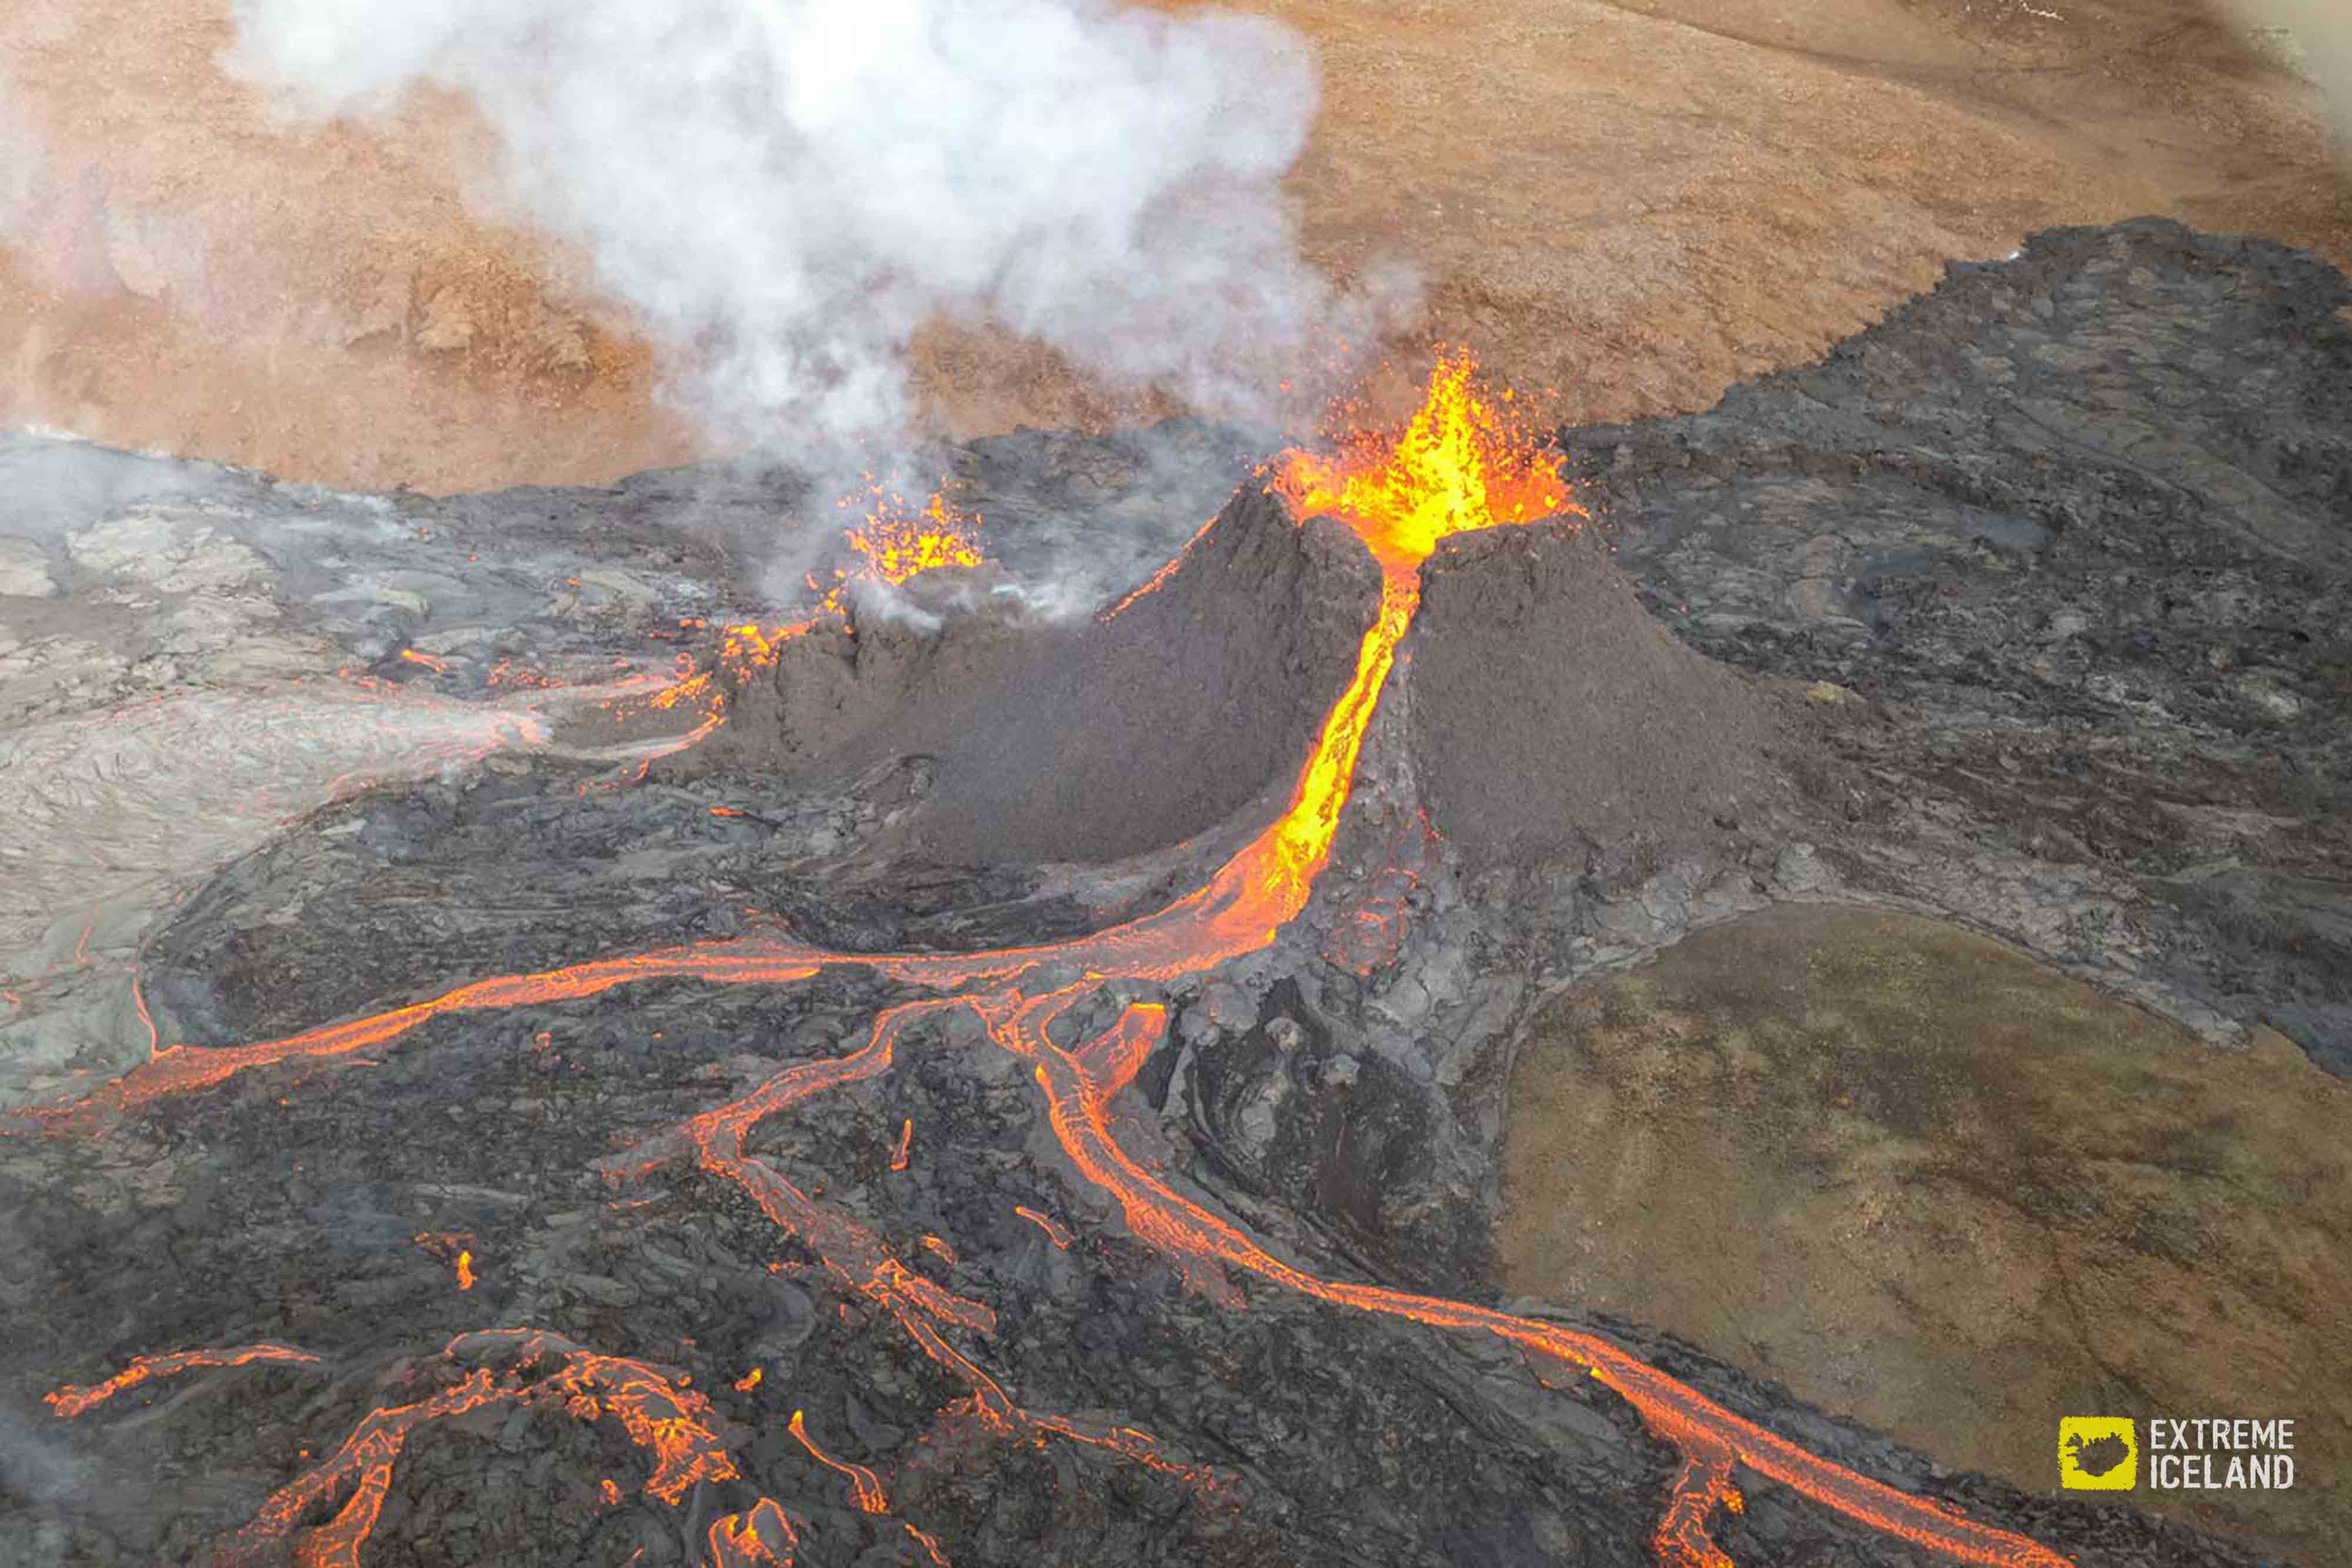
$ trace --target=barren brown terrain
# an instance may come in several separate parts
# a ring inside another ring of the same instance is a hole
[[[2295,1413],[2300,1455],[2292,1491],[2186,1493],[2142,1501],[2305,1563],[2336,1561],[2347,1518],[2352,1409],[2324,1373],[2352,1354],[2343,1214],[2352,1198],[2352,1095],[2274,1034],[2258,1031],[2247,1054],[2220,1053],[2180,1030],[1972,932],[1909,915],[1822,904],[1784,907],[1694,935],[1645,967],[1575,990],[1538,1024],[1513,1074],[1503,1243],[1509,1289],[1641,1317],[1961,1467],[1994,1472],[2030,1490],[2054,1490],[2054,1417],[2099,1410]]]
[[[2238,28],[2190,0],[1545,0],[1541,2],[1283,0],[1269,8],[1311,38],[1324,75],[1320,118],[1290,182],[1311,258],[1342,277],[1385,255],[1413,263],[1428,289],[1427,332],[1465,341],[1517,383],[1557,388],[1565,418],[1612,417],[1704,407],[1733,381],[1810,356],[1934,281],[1947,259],[2003,255],[2030,229],[2157,212],[2210,228],[2257,230],[2352,262],[2352,203],[2332,168],[2317,87],[2340,40],[2306,32],[2306,45]],[[709,442],[660,401],[658,359],[624,312],[590,287],[583,259],[485,215],[486,138],[462,104],[417,96],[386,126],[289,124],[216,63],[233,34],[227,0],[163,0],[129,9],[62,0],[0,18],[0,423],[62,426],[106,442],[226,459],[338,486],[451,490],[528,482],[592,482],[706,453]],[[1161,408],[1085,384],[1037,350],[941,324],[914,352],[927,418],[944,434],[1126,423]]]

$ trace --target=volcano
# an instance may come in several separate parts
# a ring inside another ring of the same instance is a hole
[[[1543,433],[1449,357],[1411,423],[1278,453],[1196,424],[1099,442],[1022,434],[942,454],[936,549],[900,571],[878,512],[804,605],[759,603],[761,539],[810,499],[794,476],[740,467],[650,474],[606,491],[372,500],[30,437],[10,445],[8,715],[22,949],[6,990],[0,1542],[26,1563],[1728,1563],[2246,1564],[2325,1539],[2345,1509],[2341,1389],[2291,1389],[2312,1483],[2276,1511],[2190,1511],[1959,1469],[1806,1397],[1740,1343],[1797,1275],[1727,1244],[1670,1260],[1742,1309],[1702,1343],[1650,1327],[1696,1288],[1662,1263],[1650,1275],[1530,1267],[1528,1213],[1549,1191],[1631,1226],[1718,1174],[1807,1056],[1751,1020],[1625,1067],[1626,974],[1674,974],[1689,1019],[1727,983],[1667,963],[1723,948],[1748,980],[1812,971],[1775,920],[1812,904],[1954,927],[2168,1029],[2163,1138],[2215,1137],[2210,1089],[2254,1054],[2340,1127],[2351,852],[2340,815],[2352,510],[2352,287],[2298,252],[2148,223],[2042,235],[2013,262],[1969,268],[1816,366],[1750,385],[1689,420]],[[1906,1158],[1959,1149],[1948,1081],[2009,1082],[2031,1045],[1853,1041],[1835,1044]],[[1586,1126],[1637,1152],[1706,1126],[1652,1200],[1584,1167],[1550,1189],[1505,1172],[1546,1129],[1524,1113],[1564,1082],[1643,1120]],[[2262,1353],[2325,1370],[2346,1329],[2324,1247],[2279,1242],[2279,1328]],[[2340,1174],[2323,1162],[2247,1227],[2321,1235]],[[92,637],[127,608],[161,630],[138,645]],[[2112,1366],[2093,1405],[2146,1385]],[[2125,1228],[2157,1236],[2168,1187]]]

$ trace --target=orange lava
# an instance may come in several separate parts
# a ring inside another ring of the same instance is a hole
[[[792,1568],[799,1536],[790,1519],[774,1500],[763,1496],[748,1512],[725,1514],[714,1522],[707,1535],[709,1568],[752,1568],[761,1564]]]
[[[1115,603],[1099,613],[1097,619],[1106,622],[1114,619],[1133,603],[1161,588],[1181,568],[1192,547],[1209,535],[1219,519],[1213,515],[1181,549],[1159,568],[1150,577]]]
[[[902,585],[923,572],[947,567],[974,568],[984,564],[986,559],[972,533],[981,519],[964,515],[948,502],[943,491],[935,492],[919,512],[868,476],[871,506],[864,521],[847,531],[846,541],[862,561],[855,572],[836,572],[836,594],[855,575],[892,585]],[[839,610],[839,600],[828,596],[827,606]],[[854,497],[836,504],[845,507],[853,504]]]
[[[1116,1025],[1087,1048],[1082,1064],[1106,1101],[1129,1084],[1167,1032],[1167,1008],[1159,1004],[1137,1004],[1124,1010]]]
[[[458,1289],[462,1291],[470,1291],[475,1284],[475,1276],[472,1266],[472,1255],[470,1251],[460,1249],[456,1261],[456,1272]]]
[[[912,1524],[902,1521],[902,1527],[906,1532],[925,1552],[936,1568],[951,1568],[949,1559],[936,1539]]]
[[[416,1427],[496,1404],[551,1406],[585,1421],[613,1416],[634,1443],[653,1452],[656,1468],[645,1490],[673,1505],[697,1482],[731,1479],[737,1473],[732,1459],[706,1423],[709,1402],[644,1363],[594,1354],[552,1333],[520,1328],[476,1332],[451,1341],[442,1354],[450,1360],[510,1355],[506,1371],[474,1365],[454,1385],[413,1404],[373,1409],[333,1453],[272,1495],[250,1523],[222,1544],[212,1561],[226,1568],[282,1561],[289,1547],[297,1568],[360,1568],[360,1552],[380,1516],[399,1456]],[[304,1529],[299,1521],[348,1488],[346,1501],[325,1525]]]
[[[830,586],[807,580],[822,595],[814,612],[794,622],[769,625],[749,621],[723,626],[719,653],[707,664],[686,653],[677,654],[677,678],[648,695],[605,705],[614,710],[685,708],[703,714],[704,724],[671,747],[683,750],[724,721],[729,692],[739,688],[761,668],[773,664],[784,643],[825,623],[845,624],[850,591],[860,580],[900,586],[934,569],[981,567],[986,559],[972,531],[980,520],[959,512],[938,492],[919,511],[868,475],[866,517],[845,531],[844,539],[858,559],[856,567],[834,570]],[[681,629],[703,629],[708,623],[696,617],[680,621]],[[742,815],[731,808],[714,808],[713,815]],[[849,496],[835,504],[847,508],[860,498]]]
[[[194,1369],[236,1366],[261,1363],[306,1365],[320,1364],[320,1358],[312,1354],[278,1343],[267,1342],[223,1350],[191,1350],[134,1358],[128,1366],[98,1385],[65,1385],[42,1396],[58,1417],[73,1418],[135,1385]]]
[[[839,1459],[826,1452],[805,1430],[804,1412],[795,1409],[788,1425],[791,1433],[818,1463],[844,1476],[851,1482],[853,1504],[861,1511],[871,1515],[889,1512],[887,1494],[876,1473],[868,1467]]]
[[[1460,531],[1585,513],[1574,504],[1556,457],[1543,449],[1538,435],[1507,416],[1507,393],[1501,408],[1474,390],[1475,364],[1465,350],[1439,359],[1423,403],[1402,431],[1355,434],[1345,437],[1336,456],[1289,452],[1280,465],[1275,486],[1300,517],[1324,513],[1335,516],[1359,533],[1386,570],[1392,560],[1412,566],[1426,559],[1443,538]]]
[[[1136,1165],[1111,1138],[1101,1091],[1074,1055],[1051,1043],[1046,1027],[1079,998],[1067,989],[1032,998],[1009,994],[1004,1007],[983,1012],[992,1040],[1031,1062],[1057,1138],[1085,1177],[1119,1201],[1130,1229],[1161,1249],[1213,1267],[1231,1267],[1328,1302],[1447,1329],[1488,1333],[1536,1355],[1586,1372],[1633,1405],[1652,1431],[1682,1449],[1688,1459],[1655,1541],[1661,1562],[1675,1568],[1718,1568],[1728,1562],[1706,1531],[1706,1511],[1730,1497],[1729,1469],[1734,1460],[1848,1517],[1916,1545],[1991,1568],[2064,1568],[2066,1558],[2021,1536],[1974,1522],[1941,1503],[1896,1490],[1825,1460],[1746,1420],[1604,1340],[1552,1324],[1463,1303],[1364,1284],[1323,1280],[1272,1257],[1229,1224],[1175,1194]]]
[[[744,1191],[779,1229],[808,1246],[840,1285],[887,1315],[968,1394],[955,1404],[1001,1437],[1058,1434],[1213,1488],[1212,1473],[1168,1456],[1147,1433],[1024,1410],[955,1341],[993,1332],[995,1312],[908,1269],[866,1224],[812,1197],[745,1145],[754,1125],[815,1095],[879,1076],[910,1023],[968,1008],[994,1044],[1028,1062],[1055,1137],[1076,1173],[1118,1205],[1129,1230],[1183,1265],[1220,1304],[1245,1304],[1229,1272],[1340,1307],[1503,1340],[1535,1359],[1588,1375],[1630,1403],[1648,1428],[1684,1455],[1652,1542],[1665,1568],[1725,1568],[1710,1521],[1745,1506],[1733,1475],[1742,1466],[1844,1516],[1916,1547],[1988,1568],[2065,1568],[2058,1552],[1813,1456],[1595,1335],[1466,1303],[1309,1273],[1267,1251],[1226,1220],[1176,1193],[1132,1159],[1112,1134],[1110,1104],[1166,1032],[1164,1007],[1135,1002],[1095,1039],[1066,1050],[1049,1038],[1050,1026],[1110,980],[1134,986],[1180,978],[1264,947],[1303,907],[1328,857],[1368,726],[1419,600],[1421,563],[1453,532],[1579,516],[1553,457],[1472,388],[1472,366],[1458,354],[1436,366],[1424,408],[1399,433],[1348,439],[1332,457],[1289,454],[1270,481],[1299,517],[1330,514],[1362,537],[1382,571],[1381,601],[1348,684],[1321,727],[1284,811],[1191,895],[1129,924],[1066,941],[983,954],[838,955],[764,936],[678,946],[531,974],[482,978],[424,1003],[258,1044],[206,1051],[175,1045],[89,1099],[40,1113],[54,1131],[84,1129],[154,1100],[273,1061],[344,1055],[383,1043],[443,1013],[587,997],[641,977],[689,975],[712,983],[782,983],[808,978],[824,963],[856,963],[934,995],[883,1009],[863,1043],[845,1055],[797,1063],[604,1166],[624,1180],[684,1158]],[[336,1457],[275,1497],[248,1531],[281,1534],[328,1491],[356,1476],[352,1499],[299,1560],[349,1565],[380,1504],[399,1443],[415,1422],[557,1385],[575,1415],[614,1414],[658,1460],[648,1491],[675,1502],[693,1480],[731,1478],[734,1466],[699,1418],[708,1405],[642,1367],[528,1335],[526,1357],[562,1356],[557,1371],[534,1383],[478,1371],[431,1400],[372,1413]],[[780,1508],[765,1500],[747,1515],[727,1515],[709,1533],[714,1563],[788,1562],[796,1537]],[[859,1507],[879,1512],[885,1497],[874,1472],[824,1456],[796,1415],[791,1429],[820,1461],[850,1477]],[[1045,961],[1084,977],[1058,989],[1031,995],[1020,977]],[[1039,1212],[1021,1209],[1063,1245],[1067,1234]],[[908,1527],[938,1563],[937,1543]]]
[[[1025,1206],[1015,1206],[1014,1213],[1041,1228],[1050,1242],[1058,1249],[1067,1250],[1072,1243],[1071,1234],[1055,1220],[1037,1210]]]
[[[905,1170],[908,1163],[912,1131],[912,1122],[909,1118],[903,1121],[900,1134],[889,1159],[888,1168],[894,1172]]]

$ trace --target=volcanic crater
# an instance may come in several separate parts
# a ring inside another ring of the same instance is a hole
[[[1946,1417],[1981,1392],[1908,1345],[1905,1407],[1862,1416],[1854,1387],[1737,1328],[1792,1322],[1804,1283],[1551,1150],[1600,1080],[1661,1186],[1660,1134],[1709,1129],[1728,1150],[1802,1108],[1720,1019],[1692,1051],[1643,1055],[1624,979],[1727,948],[1751,968],[1807,905],[1952,927],[2162,1029],[2178,1108],[2298,1098],[2308,1147],[2345,1128],[2352,861],[2340,806],[2352,671],[2352,287],[2299,252],[2147,223],[2040,235],[2012,262],[1969,267],[1816,365],[1750,384],[1689,419],[1540,434],[1516,424],[1449,361],[1412,425],[1267,460],[1241,432],[998,438],[945,454],[941,501],[1001,562],[1087,519],[1121,532],[1097,557],[1147,561],[1076,616],[1038,609],[1021,570],[870,573],[823,605],[762,604],[749,540],[809,499],[794,476],[714,465],[588,492],[347,498],[237,473],[21,437],[19,471],[79,474],[5,513],[10,592],[47,617],[0,649],[19,899],[0,1186],[0,1541],[24,1563],[1637,1563],[2251,1564],[2341,1538],[2352,1406],[2319,1376],[2298,1410],[2310,1488],[2226,1514],[2055,1495]],[[1971,1147],[1938,1118],[1961,1092],[1846,1024],[1833,1043],[1925,1168]],[[63,629],[84,602],[176,615],[172,644],[112,661]],[[1547,1205],[1681,1250],[1581,1272]],[[2342,1242],[2332,1167],[2304,1199],[2264,1172],[2281,1235]],[[2340,1299],[2284,1291],[2297,1355],[2346,1348]],[[1038,499],[1076,449],[1114,476],[1084,508]],[[2122,1402],[2146,1369],[2090,1359],[2069,1393]],[[1758,1161],[1758,1215],[1809,1174]],[[1740,1190],[1719,1149],[1686,1182]],[[1937,1332],[1873,1302],[1874,1333]],[[2204,1223],[2251,1223],[2221,1184]]]

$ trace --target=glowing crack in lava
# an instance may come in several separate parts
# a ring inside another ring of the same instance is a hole
[[[130,1365],[100,1384],[85,1386],[67,1385],[44,1396],[44,1400],[59,1417],[75,1417],[135,1385],[195,1369],[268,1364],[316,1366],[321,1362],[317,1355],[286,1345],[267,1342],[246,1346],[219,1350],[190,1350],[156,1356],[134,1358]]]
[[[881,1311],[969,1392],[952,1406],[1003,1439],[1084,1441],[1214,1490],[1219,1479],[1131,1428],[1026,1411],[956,1341],[990,1336],[995,1312],[912,1271],[869,1227],[810,1196],[745,1145],[754,1125],[820,1093],[879,1076],[909,1025],[967,1009],[992,1043],[1027,1063],[1056,1142],[1076,1173],[1117,1203],[1131,1233],[1172,1258],[1223,1308],[1244,1307],[1234,1273],[1342,1308],[1502,1339],[1532,1361],[1600,1381],[1684,1458],[1664,1500],[1651,1547],[1665,1568],[1729,1568],[1710,1522],[1746,1505],[1734,1478],[1740,1467],[1910,1545],[1990,1568],[2066,1568],[2059,1552],[1831,1463],[1740,1416],[1599,1336],[1466,1303],[1307,1273],[1150,1174],[1116,1140],[1110,1105],[1166,1033],[1165,1005],[1131,1001],[1097,1038],[1065,1047],[1051,1036],[1054,1024],[1115,981],[1125,990],[1189,976],[1266,946],[1302,909],[1329,854],[1368,724],[1419,600],[1421,565],[1451,533],[1580,515],[1552,457],[1473,389],[1470,361],[1457,355],[1437,365],[1425,404],[1401,434],[1349,440],[1333,457],[1292,453],[1268,479],[1297,517],[1330,514],[1362,538],[1382,572],[1379,611],[1281,813],[1193,893],[1156,913],[1084,937],[982,954],[839,954],[763,936],[710,942],[476,981],[415,1006],[238,1048],[159,1050],[151,1061],[84,1100],[37,1113],[53,1133],[95,1130],[163,1094],[198,1088],[268,1061],[336,1057],[387,1042],[436,1014],[593,995],[635,979],[671,975],[722,984],[796,982],[828,964],[856,964],[934,994],[884,1009],[856,1051],[786,1067],[739,1096],[604,1164],[607,1177],[626,1182],[683,1159],[741,1190],[775,1227],[809,1247],[836,1282]],[[674,1499],[695,1476],[732,1475],[732,1464],[698,1422],[699,1396],[626,1379],[644,1369],[544,1337],[522,1342],[526,1364],[562,1357],[547,1378],[479,1372],[421,1403],[374,1411],[339,1453],[281,1490],[247,1532],[281,1533],[299,1512],[351,1484],[352,1497],[303,1561],[348,1563],[381,1503],[401,1434],[468,1402],[607,1379],[642,1389],[635,1422],[617,1390],[604,1403],[660,1460],[650,1491]],[[709,1560],[719,1564],[790,1561],[797,1536],[780,1506],[768,1499],[711,1528]],[[796,1416],[791,1430],[814,1458],[847,1478],[862,1511],[888,1507],[881,1477],[822,1451]],[[1082,979],[1041,992],[1022,988],[1024,972],[1047,961]],[[936,1563],[947,1561],[935,1540],[905,1524]]]

